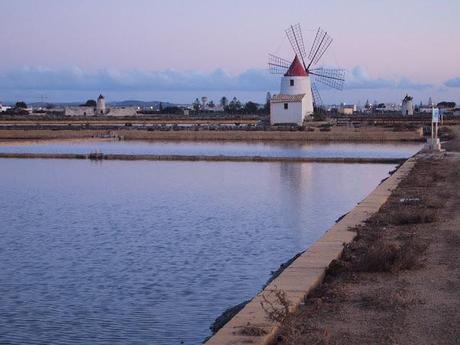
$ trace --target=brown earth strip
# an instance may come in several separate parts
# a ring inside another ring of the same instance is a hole
[[[155,161],[202,161],[225,162],[278,162],[301,163],[344,163],[349,164],[353,163],[362,164],[398,164],[402,163],[406,160],[402,158],[387,158],[333,157],[301,157],[259,156],[229,156],[219,155],[215,156],[207,155],[148,155],[126,154],[107,154],[97,153],[83,154],[61,153],[0,153],[0,158],[33,159],[80,159],[103,160],[113,160],[136,161],[140,160]]]
[[[17,140],[41,140],[87,138],[93,138],[110,136],[127,140],[191,140],[210,141],[214,140],[245,141],[324,141],[379,142],[392,142],[423,141],[422,129],[397,131],[389,129],[369,127],[363,128],[352,128],[335,127],[325,130],[316,129],[315,131],[281,131],[217,130],[182,130],[178,131],[170,130],[120,129],[109,130],[99,129],[36,129],[0,129],[0,141]]]
[[[354,242],[346,246],[343,256],[331,264],[323,284],[307,297],[304,304],[295,315],[271,312],[269,316],[284,322],[275,344],[282,345],[325,344],[347,345],[360,344],[443,344],[460,344],[460,152],[450,152],[438,154],[428,154],[419,158],[411,174],[402,182],[379,212],[358,229],[358,235]],[[460,150],[460,126],[452,130],[457,137],[446,146],[451,150]]]

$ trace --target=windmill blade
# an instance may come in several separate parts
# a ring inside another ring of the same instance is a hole
[[[315,37],[315,39],[308,56],[310,63],[308,67],[309,69],[312,65],[316,65],[327,50],[331,44],[333,40],[328,34],[328,33],[323,30],[319,28]]]
[[[297,56],[301,59],[303,63],[305,68],[306,68],[305,60],[307,56],[300,24],[299,23],[297,24],[292,26],[292,24],[286,31],[286,35],[290,43],[292,48]]]
[[[315,107],[321,107],[323,106],[323,102],[317,87],[316,83],[313,80],[311,83],[311,87],[313,99]]]
[[[272,74],[285,74],[289,68],[291,63],[287,60],[272,54],[269,54],[268,65],[269,65],[269,69]]]
[[[345,82],[345,69],[320,68],[316,68],[309,71],[309,75],[310,74],[314,80],[325,85],[338,90],[342,90]]]

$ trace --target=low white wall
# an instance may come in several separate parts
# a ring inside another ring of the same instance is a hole
[[[135,107],[111,107],[113,108],[109,108],[107,114],[106,112],[106,116],[121,116],[119,117],[126,116],[136,116],[137,114],[137,108]]]
[[[64,115],[67,116],[94,116],[95,114],[94,108],[92,107],[88,107],[83,106],[79,107],[65,107],[64,111]]]

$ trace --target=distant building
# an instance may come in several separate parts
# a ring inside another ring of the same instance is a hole
[[[95,116],[95,109],[94,107],[80,106],[71,106],[69,107],[65,107],[64,110],[64,115],[67,116]]]
[[[138,111],[138,107],[111,107],[106,109],[105,117],[106,116],[113,116],[117,117],[130,116],[136,116]]]
[[[433,107],[434,106],[425,105],[423,105],[419,107],[419,113],[430,113],[431,115]]]
[[[84,106],[77,106],[65,107],[64,111],[64,115],[67,116],[113,116],[117,117],[132,116],[136,116],[138,111],[138,107],[107,107],[105,98],[103,95],[99,95],[97,102],[96,107]]]
[[[400,106],[396,104],[392,103],[379,103],[375,108],[375,112],[379,113],[398,112],[400,111]]]
[[[98,115],[105,115],[106,113],[106,106],[105,97],[102,95],[100,95],[97,100],[97,102],[96,111]]]
[[[5,112],[10,109],[12,108],[9,106],[2,105],[0,102],[0,112]]]
[[[338,109],[338,113],[344,115],[352,115],[357,111],[357,107],[358,106],[354,105],[341,104],[339,108]]]
[[[401,111],[402,115],[406,116],[410,115],[409,116],[414,114],[413,97],[410,96],[406,94],[406,95],[402,102],[402,106]]]
[[[208,107],[208,97],[204,96],[201,98],[202,104],[201,103],[202,110],[206,110]]]
[[[270,103],[270,122],[272,125],[281,124],[293,124],[302,125],[306,117],[313,114],[313,99],[310,79],[308,75],[297,56],[296,56],[286,73],[281,80],[280,94],[272,96]]]

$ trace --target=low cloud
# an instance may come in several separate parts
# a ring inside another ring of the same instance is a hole
[[[417,83],[410,80],[404,77],[398,79],[394,79],[374,78],[370,77],[364,68],[360,66],[356,66],[347,73],[346,78],[345,88],[352,90],[393,89],[403,89],[420,90],[432,88],[434,86],[431,84],[421,83]]]
[[[110,91],[125,92],[166,91],[256,91],[277,90],[279,86],[279,78],[270,74],[266,69],[250,69],[236,75],[232,75],[220,69],[207,73],[196,71],[180,71],[172,69],[160,71],[152,71],[136,70],[124,71],[110,70],[86,71],[77,67],[65,69],[54,69],[39,67],[25,67],[0,74],[0,89],[51,91],[51,90],[68,91],[93,91],[102,92]],[[413,82],[404,77],[396,80],[370,77],[362,67],[358,66],[347,72],[345,88],[350,90],[395,89],[402,89],[421,90],[431,88],[432,84],[422,84]],[[460,86],[460,78],[446,82],[446,85],[451,86],[455,85]]]
[[[6,89],[41,90],[69,90],[73,91],[96,90],[119,91],[190,91],[199,90],[208,91],[233,90],[250,91],[265,90],[277,87],[278,83],[265,70],[251,69],[237,75],[231,75],[220,69],[207,73],[196,71],[179,71],[172,69],[161,71],[150,71],[134,70],[128,71],[102,70],[91,72],[76,68],[57,70],[46,68],[27,67],[0,74],[0,87]]]
[[[445,86],[455,88],[459,88],[460,86],[460,77],[456,77],[458,78],[454,78],[447,80],[444,84]]]

